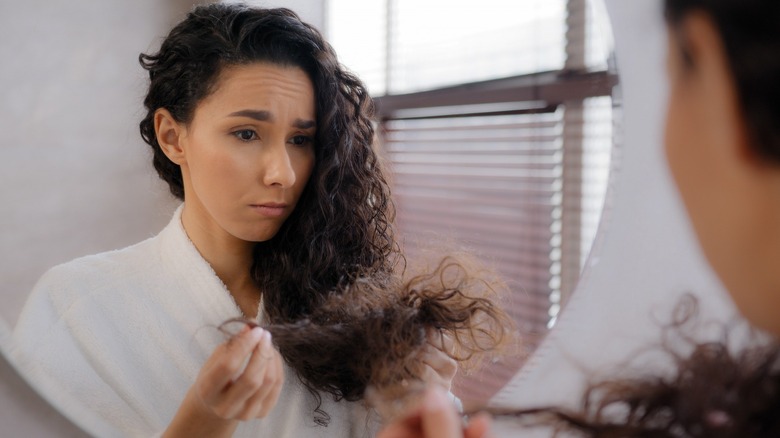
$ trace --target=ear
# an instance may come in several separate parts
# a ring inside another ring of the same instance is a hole
[[[718,139],[721,145],[727,145],[731,148],[730,155],[735,159],[753,161],[758,159],[750,146],[748,133],[738,94],[736,83],[721,35],[711,17],[705,13],[695,12],[688,15],[681,24],[683,35],[686,41],[692,65],[690,67],[691,73],[697,77],[698,85],[702,88],[698,91],[703,100],[709,128],[712,130],[711,137]]]
[[[186,157],[183,138],[186,138],[186,127],[175,119],[168,110],[164,108],[159,108],[154,115],[154,122],[156,137],[161,149],[170,160],[180,166],[186,163]]]

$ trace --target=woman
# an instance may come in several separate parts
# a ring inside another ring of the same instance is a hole
[[[643,378],[632,381],[606,382],[595,387],[585,396],[592,409],[579,413],[544,410],[562,428],[581,432],[585,436],[727,437],[780,437],[780,351],[775,341],[780,338],[780,273],[776,262],[780,257],[780,84],[780,3],[770,0],[664,0],[669,33],[668,75],[671,86],[665,140],[668,162],[705,255],[731,295],[739,310],[752,324],[776,337],[774,343],[732,354],[724,343],[697,345],[692,356],[678,359],[678,374],[669,378]],[[379,434],[384,438],[400,436],[449,437],[482,435],[487,427],[484,417],[462,430],[458,418],[435,390],[425,396],[420,406]],[[608,413],[622,412],[626,415],[615,416]]]
[[[395,269],[401,257],[391,230],[392,210],[388,189],[372,145],[371,100],[361,82],[340,66],[334,53],[317,31],[286,9],[262,10],[229,3],[196,7],[166,38],[157,53],[139,57],[151,77],[140,134],[153,150],[154,167],[176,197],[184,201],[160,235],[121,250],[86,257],[52,268],[36,285],[14,329],[15,342],[24,348],[21,360],[31,378],[43,380],[86,405],[124,436],[367,436],[377,427],[361,398],[364,386],[377,373],[373,363],[366,365],[368,377],[356,383],[337,372],[360,357],[331,357],[318,368],[310,365],[320,349],[336,351],[360,334],[360,324],[345,341],[343,328],[382,297],[401,289]],[[431,334],[429,344],[415,331],[399,357],[413,350],[419,366],[412,374],[448,389],[457,366],[445,338]],[[248,323],[227,341],[217,327],[237,317],[261,322]],[[352,291],[373,291],[363,302]],[[431,319],[413,327],[439,327]],[[431,309],[438,309],[436,299],[422,300]],[[337,328],[325,325],[335,319]]]

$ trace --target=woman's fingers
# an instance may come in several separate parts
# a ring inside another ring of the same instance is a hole
[[[284,380],[283,371],[279,354],[273,347],[270,334],[266,333],[260,345],[259,344],[242,375],[229,390],[237,392],[235,403],[241,405],[242,409],[238,417],[243,420],[265,417],[275,405]]]
[[[284,374],[281,357],[278,352],[274,350],[274,356],[270,364],[268,372],[271,377],[269,384],[270,391],[264,395],[262,402],[259,406],[259,410],[253,414],[252,418],[265,418],[275,406],[279,398],[284,381]]]
[[[201,400],[213,412],[221,418],[246,420],[266,416],[275,405],[281,391],[284,379],[281,357],[272,344],[270,333],[259,328],[245,330],[217,348],[205,364],[196,384]]]
[[[274,366],[274,370],[276,377],[271,393],[269,394],[267,407],[259,413],[259,417],[261,418],[265,417],[276,404],[280,396],[283,386],[285,377],[283,364],[281,356],[278,351],[274,350],[274,358],[273,362]]]
[[[454,354],[454,342],[451,336],[439,330],[429,330],[427,335],[428,343],[433,346],[442,351],[448,354]]]
[[[232,383],[234,378],[241,373],[250,355],[262,339],[264,331],[258,327],[250,330],[246,330],[217,347],[204,365],[197,382],[199,395],[205,403],[211,404],[221,398],[225,389]]]
[[[422,362],[428,365],[439,373],[444,378],[450,380],[454,377],[457,371],[457,362],[442,351],[429,345],[421,354],[420,358]]]
[[[415,407],[407,411],[406,415],[388,424],[379,434],[378,438],[455,438],[464,436],[463,426],[459,416],[446,393],[437,388],[432,388],[426,391]]]
[[[490,430],[492,423],[490,415],[483,413],[478,413],[470,419],[469,423],[464,432],[465,438],[488,438],[493,436]]]
[[[423,409],[421,417],[421,427],[425,438],[463,437],[463,428],[461,420],[447,394],[437,390],[431,390],[426,393],[423,404]]]
[[[377,438],[423,438],[421,427],[421,419],[419,414],[411,415],[395,421],[387,425],[381,430],[377,436]]]
[[[429,383],[434,383],[440,385],[445,389],[449,390],[453,379],[457,371],[457,362],[450,356],[453,352],[453,342],[450,337],[437,330],[428,332],[428,343],[421,352],[419,357],[423,364],[427,366],[423,373],[422,379]]]
[[[223,396],[224,404],[231,407],[230,416],[246,420],[247,412],[251,412],[256,400],[262,401],[270,391],[272,382],[269,378],[268,368],[273,357],[270,335],[266,330],[263,335],[261,340],[252,352],[244,369],[233,378],[233,382],[225,388]]]

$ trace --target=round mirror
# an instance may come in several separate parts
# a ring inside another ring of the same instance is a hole
[[[535,345],[554,324],[583,272],[601,221],[616,155],[614,146],[620,112],[612,39],[604,5],[598,0],[489,0],[481,7],[491,18],[475,20],[473,8],[439,0],[415,1],[301,0],[276,3],[296,10],[307,20],[323,30],[344,63],[366,81],[377,102],[378,142],[391,170],[400,233],[412,260],[420,244],[433,238],[454,241],[478,254],[507,279],[512,293],[506,304],[522,335],[523,349],[492,365],[487,372],[460,378],[455,391],[468,406],[484,403],[516,372]],[[131,2],[48,4],[18,2],[0,7],[0,52],[7,61],[0,69],[7,91],[0,105],[0,129],[6,134],[0,162],[6,211],[2,218],[1,273],[4,283],[0,316],[7,327],[14,326],[31,287],[48,268],[83,255],[121,248],[155,235],[168,221],[177,204],[151,168],[150,152],[137,133],[146,78],[137,61],[138,53],[155,49],[162,37],[193,3],[185,0],[164,2],[146,0]],[[70,416],[85,416],[40,382],[34,386]],[[96,420],[80,424],[94,433]],[[6,351],[24,351],[24,345],[6,346]]]
[[[505,303],[522,336],[520,348],[485,370],[459,379],[456,391],[467,405],[482,405],[516,372],[555,322],[583,272],[600,223],[612,172],[616,163],[615,135],[620,116],[612,33],[603,2],[578,0],[485,0],[478,9],[454,6],[448,0],[392,0],[388,1],[330,0],[327,31],[343,62],[366,81],[377,102],[381,146],[392,172],[398,226],[410,263],[429,247],[465,247],[493,267],[507,280],[511,294]],[[474,14],[489,14],[489,19],[475,18]],[[441,14],[447,19],[430,19]]]

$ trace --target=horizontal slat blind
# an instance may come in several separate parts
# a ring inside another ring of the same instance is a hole
[[[423,247],[432,240],[454,241],[465,245],[498,271],[507,281],[513,292],[507,301],[507,309],[518,325],[521,333],[544,333],[548,322],[550,284],[557,281],[551,271],[553,244],[559,238],[551,227],[553,213],[559,206],[560,179],[562,170],[561,131],[562,110],[548,113],[389,121],[385,124],[384,145],[392,166],[394,191],[398,212],[398,230],[411,261],[417,256],[420,242]],[[507,366],[461,379],[459,389],[473,399],[486,399],[513,374],[522,362],[515,357],[503,358]]]

